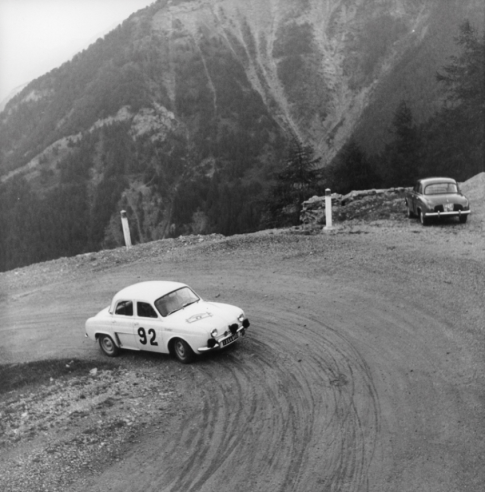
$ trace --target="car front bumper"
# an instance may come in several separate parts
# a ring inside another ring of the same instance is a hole
[[[209,339],[207,346],[201,347],[197,349],[199,353],[203,353],[224,348],[233,343],[240,338],[244,337],[246,329],[250,326],[250,321],[246,318],[241,326],[237,328],[237,330],[229,335],[224,337],[217,340],[213,339]],[[212,344],[208,343],[212,341]]]

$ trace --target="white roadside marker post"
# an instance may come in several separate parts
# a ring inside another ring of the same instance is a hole
[[[332,206],[331,191],[328,187],[325,191],[325,207],[326,225],[324,226],[324,230],[326,230],[333,229],[332,220]]]
[[[126,216],[126,211],[122,210],[121,213],[121,218],[122,226],[124,237],[126,248],[130,248],[132,246],[131,241],[131,237],[130,232],[127,215]]]

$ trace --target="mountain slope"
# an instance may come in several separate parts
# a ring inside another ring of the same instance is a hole
[[[43,127],[33,134],[53,139],[56,134],[65,136],[88,128],[105,115],[113,115],[126,104],[135,111],[156,101],[184,119],[204,108],[208,113],[203,116],[222,120],[230,111],[241,94],[227,90],[232,85],[243,85],[246,92],[255,92],[284,130],[291,130],[304,140],[310,140],[322,152],[332,155],[346,139],[364,108],[375,85],[400,59],[405,53],[420,43],[438,2],[413,0],[361,1],[274,0],[265,2],[225,0],[217,1],[198,0],[173,2],[161,1],[136,15],[66,65],[31,84],[10,106],[5,119],[16,127],[14,115],[21,101],[26,104],[25,112]],[[19,146],[18,138],[1,142],[8,147]],[[7,166],[17,167],[20,160],[8,159]],[[24,131],[23,135],[32,142],[32,132]],[[47,107],[49,115],[40,116]],[[129,86],[130,94],[123,92]]]
[[[448,50],[436,45],[436,37],[429,36],[445,18],[448,26],[458,25],[467,9],[478,8],[477,0],[444,3],[437,0],[250,0],[243,2],[232,0],[161,0],[128,18],[122,25],[65,64],[31,83],[7,104],[0,116],[0,204],[6,212],[0,220],[4,233],[0,260],[1,268],[119,244],[122,240],[118,216],[120,209],[129,211],[135,242],[188,233],[220,232],[227,234],[257,230],[264,222],[262,201],[273,172],[284,164],[287,144],[294,136],[311,145],[327,164],[357,128],[366,142],[376,138],[366,122],[376,122],[375,110],[391,92],[395,100],[401,93],[396,77],[416,68],[408,59],[421,52],[421,80],[431,78],[425,62],[439,49],[443,57]],[[27,240],[42,244],[35,251],[17,246]],[[386,123],[374,126],[383,134]],[[395,109],[386,104],[387,116]]]

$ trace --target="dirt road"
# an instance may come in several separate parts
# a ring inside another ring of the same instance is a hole
[[[116,362],[121,369],[146,368],[143,376],[169,380],[176,398],[172,399],[122,444],[115,460],[70,474],[68,491],[153,491],[176,492],[251,491],[436,492],[481,491],[485,483],[485,374],[484,344],[485,240],[482,229],[452,223],[424,228],[412,221],[396,225],[383,222],[371,225],[358,223],[313,236],[294,230],[274,231],[176,246],[161,242],[122,251],[59,261],[1,275],[9,290],[0,303],[1,358],[7,363],[59,357],[104,360],[97,346],[83,337],[83,320],[106,305],[114,292],[132,282],[160,278],[184,281],[205,298],[243,306],[252,323],[246,338],[226,351],[203,357],[186,367],[165,356],[124,353]],[[0,450],[0,473],[18,462],[28,443],[22,440]],[[37,435],[33,443],[63,439],[63,433]],[[130,406],[117,411],[130,415]]]

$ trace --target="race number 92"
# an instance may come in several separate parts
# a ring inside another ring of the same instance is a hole
[[[154,346],[158,346],[158,342],[156,340],[156,333],[154,329],[152,328],[148,330],[148,335],[147,333],[143,327],[139,327],[137,331],[140,338],[140,344],[145,345],[149,342],[150,345]]]

